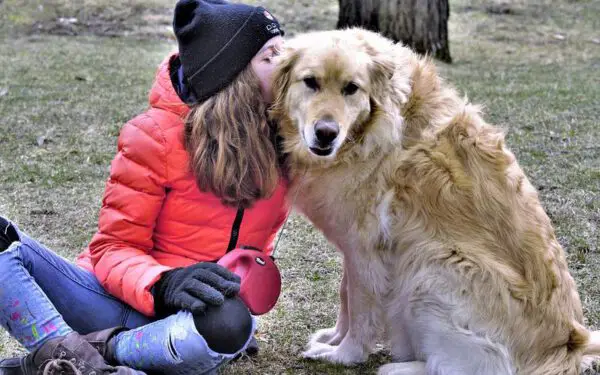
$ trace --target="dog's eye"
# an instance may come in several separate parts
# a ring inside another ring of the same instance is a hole
[[[304,82],[307,87],[315,91],[316,91],[319,89],[319,85],[315,77],[310,76],[303,79]]]
[[[348,96],[350,96],[356,93],[358,89],[358,86],[355,84],[351,82],[352,83],[348,83],[342,90],[343,95]]]

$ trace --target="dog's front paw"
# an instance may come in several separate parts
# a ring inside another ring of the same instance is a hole
[[[331,345],[339,345],[345,336],[346,332],[341,332],[335,327],[328,328],[319,330],[313,334],[310,340],[310,344],[315,343],[323,343]]]
[[[364,349],[347,341],[343,341],[339,346],[335,346],[323,343],[314,342],[310,344],[309,349],[302,353],[303,358],[319,360],[346,365],[350,365],[365,362],[368,356]]]

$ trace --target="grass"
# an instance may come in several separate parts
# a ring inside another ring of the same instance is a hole
[[[95,230],[98,211],[120,125],[147,107],[146,97],[157,64],[175,45],[169,37],[170,10],[175,2],[162,0],[113,2],[106,0],[65,1],[0,0],[0,213],[14,219],[20,227],[66,257],[72,258],[86,245]],[[475,102],[485,105],[488,120],[506,128],[509,144],[536,187],[568,254],[569,264],[580,290],[588,325],[600,329],[600,124],[598,120],[600,97],[600,33],[600,2],[589,0],[517,0],[508,2],[451,0],[450,47],[455,64],[439,66],[444,76]],[[298,357],[311,331],[333,325],[336,316],[340,258],[322,236],[303,219],[293,215],[279,245],[279,259],[284,280],[284,291],[277,309],[260,319],[258,339],[262,349],[257,359],[244,359],[225,369],[224,374],[369,374],[388,358],[383,354],[375,355],[365,364],[351,369],[306,361]],[[336,0],[268,1],[261,2],[282,20],[289,35],[311,29],[334,28],[338,9]],[[0,358],[20,353],[21,349],[4,332],[0,333]]]

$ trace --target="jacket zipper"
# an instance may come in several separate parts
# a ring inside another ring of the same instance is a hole
[[[229,244],[227,249],[227,253],[228,252],[232,250],[236,247],[239,235],[239,232],[244,213],[244,209],[240,207],[237,211],[235,219],[233,225],[230,238]]]

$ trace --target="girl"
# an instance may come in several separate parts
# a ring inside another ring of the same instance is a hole
[[[247,348],[255,328],[254,319],[238,296],[240,278],[214,262],[228,251],[243,246],[271,252],[273,239],[289,212],[285,201],[286,183],[280,172],[274,127],[267,121],[266,109],[271,99],[272,58],[278,53],[284,35],[276,19],[264,8],[213,0],[181,0],[175,8],[174,29],[180,50],[161,63],[149,97],[150,108],[123,126],[100,210],[98,232],[74,265],[46,248],[0,216],[0,323],[31,352],[27,357],[0,361],[0,374],[46,374],[55,370],[70,374],[133,374],[137,371],[170,374],[209,374]]]

